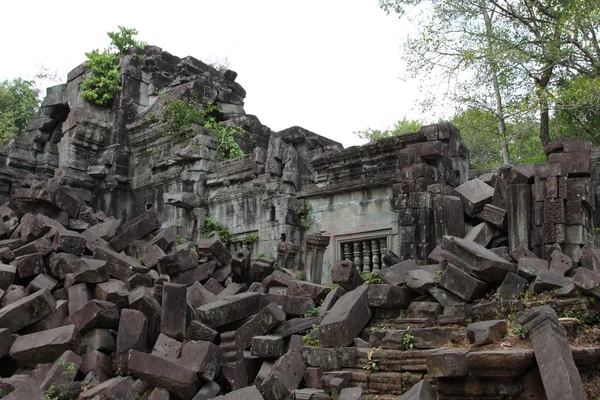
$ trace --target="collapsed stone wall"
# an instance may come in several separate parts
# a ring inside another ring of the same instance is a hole
[[[211,398],[236,388],[223,399],[249,398],[276,400],[283,398],[359,399],[362,393],[420,398],[471,399],[584,398],[582,381],[597,374],[600,346],[578,348],[572,340],[588,334],[582,319],[558,319],[566,311],[595,313],[592,297],[600,299],[600,252],[593,248],[598,149],[581,140],[560,138],[545,148],[550,162],[533,166],[505,166],[495,171],[468,171],[468,153],[457,130],[448,123],[422,127],[419,132],[343,150],[340,144],[298,127],[275,133],[242,110],[245,93],[231,71],[218,72],[191,57],[180,59],[154,47],[132,51],[121,59],[122,88],[111,109],[101,110],[82,101],[77,92],[86,70],[80,66],[70,73],[66,84],[51,88],[26,136],[12,140],[0,149],[0,190],[7,203],[0,208],[0,376],[0,398],[42,398],[49,389],[71,398]],[[194,126],[174,136],[163,117],[169,99],[189,99],[196,95],[207,96],[219,106],[221,123],[241,126],[246,133],[235,137],[247,155],[228,161],[218,160],[217,143],[202,127]],[[232,238],[229,248],[217,239],[200,239],[206,214],[228,228]],[[515,336],[508,323],[529,329],[532,348],[510,351],[504,339]],[[330,279],[335,286],[321,285]]]

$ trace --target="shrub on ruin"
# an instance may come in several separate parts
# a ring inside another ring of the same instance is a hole
[[[118,62],[119,56],[132,47],[143,48],[147,44],[135,40],[134,36],[138,34],[137,30],[119,26],[119,32],[108,32],[107,34],[111,40],[110,47],[102,51],[96,50],[86,53],[87,60],[85,64],[89,69],[84,80],[81,85],[81,97],[94,104],[105,107],[111,104],[115,93],[121,89],[121,81]]]

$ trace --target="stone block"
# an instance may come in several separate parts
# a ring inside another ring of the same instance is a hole
[[[221,387],[215,382],[205,382],[202,387],[193,399],[194,400],[209,400],[214,398],[219,395],[222,391]],[[240,390],[232,393],[238,394],[245,389]],[[244,396],[249,396],[248,394],[244,393]],[[254,388],[257,393],[258,389]],[[245,400],[247,397],[242,398]],[[261,399],[261,397],[260,397],[256,399]]]
[[[573,282],[576,288],[579,289],[582,293],[591,295],[596,297],[600,297],[600,274],[588,269],[584,268],[578,268],[573,278]]]
[[[252,355],[263,358],[277,358],[283,355],[284,351],[284,342],[282,337],[278,336],[252,336],[251,351]]]
[[[96,378],[99,382],[103,382],[109,379],[112,375],[112,365],[110,357],[100,351],[92,350],[82,355],[82,362],[80,366],[80,371],[83,375],[87,375],[93,373]]]
[[[73,325],[67,325],[62,327],[17,337],[11,347],[9,354],[12,359],[20,366],[27,367],[33,367],[37,364],[44,363],[52,363],[66,351],[70,350],[75,352],[79,352],[80,338],[77,328]]]
[[[17,285],[10,285],[6,291],[1,299],[0,306],[5,307],[13,303],[26,297],[25,288],[21,286]]]
[[[465,304],[464,300],[460,298],[452,293],[440,288],[432,287],[428,291],[431,296],[445,309],[451,307],[463,306]]]
[[[303,378],[306,367],[301,353],[296,350],[291,350],[276,361],[266,378],[262,381],[261,390],[266,400],[278,400],[287,398],[291,395],[292,391],[298,387]]]
[[[404,309],[408,307],[412,300],[418,296],[418,294],[406,287],[402,287],[385,284],[375,284],[373,285],[368,285],[368,305],[371,307],[386,308],[395,309],[399,308]]]
[[[119,280],[114,279],[110,279],[95,286],[95,298],[98,300],[107,301],[112,303],[116,305],[119,309],[123,309],[128,307],[129,291],[125,283]]]
[[[541,259],[537,258],[521,257],[518,261],[518,275],[530,280],[535,278],[542,271],[549,271],[549,265],[548,261]]]
[[[352,261],[348,260],[338,260],[334,262],[331,273],[332,282],[339,285],[347,291],[350,291],[363,284],[364,280],[360,275],[355,265]]]
[[[324,318],[319,326],[320,337],[326,347],[341,347],[349,345],[369,321],[371,317],[371,312],[368,305],[368,287],[362,286],[342,296]]]
[[[77,354],[70,350],[66,350],[51,366],[39,388],[44,391],[49,396],[59,396],[69,383],[73,382],[83,360]]]
[[[187,288],[187,300],[192,307],[197,308],[203,305],[211,303],[219,300],[216,295],[215,295],[204,287],[200,282],[196,282]]]
[[[104,399],[137,400],[138,396],[133,387],[129,378],[125,377],[117,377],[105,381],[81,394],[81,400],[90,400],[99,398]]]
[[[437,285],[437,281],[434,274],[422,269],[417,270],[412,270],[407,272],[405,282],[408,287],[416,292],[421,294],[425,294],[429,289]]]
[[[479,179],[475,178],[455,188],[454,193],[456,195],[462,200],[464,208],[466,214],[472,217],[477,216],[485,204],[490,203],[494,194],[494,189]]]
[[[78,255],[82,255],[84,253],[86,246],[86,238],[77,232],[65,230],[66,231],[58,231],[54,237],[53,246],[56,252],[61,252]]]
[[[186,332],[187,322],[186,318],[187,302],[187,287],[184,285],[169,283],[164,283],[163,288],[161,326],[161,332],[177,340],[184,340]]]
[[[6,291],[10,285],[14,283],[16,277],[17,271],[17,266],[13,265],[0,264],[0,289]]]
[[[113,264],[122,267],[127,270],[131,271],[129,275],[133,272],[142,273],[147,273],[149,269],[143,266],[132,257],[130,257],[124,254],[118,253],[106,247],[96,247],[94,251],[94,258],[98,260],[103,260],[108,262],[108,265]],[[125,280],[118,276],[114,276],[118,279]],[[112,269],[115,270],[114,266]]]
[[[144,254],[141,261],[144,266],[148,268],[156,268],[159,260],[160,259],[165,256],[164,252],[158,245],[155,244],[148,246],[145,250]]]
[[[129,350],[136,350],[142,352],[146,352],[147,346],[148,321],[145,315],[141,311],[130,309],[123,309],[121,312],[119,322],[116,346],[117,355],[124,358]]]
[[[441,248],[453,254],[457,258],[452,260],[461,268],[473,274],[473,276],[488,282],[494,282],[501,281],[506,273],[510,271],[514,272],[516,269],[514,265],[486,248],[475,243],[461,238],[447,236],[442,239]]]
[[[193,320],[188,327],[186,337],[187,340],[206,341],[213,342],[219,334],[218,332],[196,320]]]
[[[466,357],[468,351],[462,350],[447,350],[428,354],[426,356],[427,373],[428,377],[436,378],[459,377],[469,375],[470,369]]]
[[[91,329],[97,328],[114,329],[118,328],[119,316],[119,311],[116,305],[109,302],[97,300],[91,300],[78,310],[68,316],[64,322],[69,325],[75,325],[80,333],[83,333]]]
[[[277,335],[285,338],[290,336],[307,330],[312,328],[312,326],[317,324],[321,321],[321,317],[310,317],[308,318],[297,318],[291,319],[282,323],[275,329],[274,333]]]
[[[230,253],[220,240],[216,239],[200,239],[197,243],[198,255],[199,257],[206,256],[216,260],[217,260],[219,266],[223,266],[231,263],[232,257]]]
[[[286,320],[286,315],[275,303],[271,303],[258,312],[253,318],[236,330],[235,335],[236,344],[239,350],[244,350],[251,346],[253,336],[266,334],[273,329]]]
[[[263,300],[262,294],[256,293],[243,293],[231,297],[208,304],[202,306],[197,309],[198,316],[201,322],[213,328],[221,326],[250,316],[257,313],[260,309],[261,304]]]
[[[497,292],[501,300],[515,300],[519,299],[522,291],[526,289],[528,282],[527,280],[509,271],[502,283],[497,290]]]
[[[243,360],[239,360],[225,363],[221,366],[222,370],[222,374],[227,380],[231,388],[236,391],[247,386],[248,382],[248,375],[245,363]]]
[[[105,353],[110,354],[114,352],[116,348],[114,339],[109,329],[99,329],[92,329],[88,331],[81,336],[81,340],[80,353],[83,354],[90,351],[100,351]]]
[[[148,343],[154,343],[160,332],[160,324],[162,312],[160,303],[154,298],[152,290],[144,287],[139,287],[130,292],[129,301],[129,308],[135,310],[142,312],[146,316],[148,323]]]
[[[109,242],[110,245],[115,251],[120,252],[130,245],[135,241],[144,237],[148,234],[160,228],[160,223],[157,214],[151,210],[137,217],[123,225],[122,231]]]
[[[427,318],[433,321],[442,313],[442,306],[438,303],[434,302],[422,301],[413,301],[409,306],[407,310],[407,318]]]
[[[218,374],[220,370],[222,356],[222,352],[218,345],[204,341],[189,341],[184,344],[181,350],[181,355],[177,362],[181,365],[196,372],[197,375],[201,381],[206,382],[213,381]]]
[[[532,284],[531,283],[530,290],[534,293],[540,293],[544,291],[556,289],[561,288],[570,284],[571,282],[566,278],[560,274],[548,270],[541,270],[536,277],[536,278]]]
[[[209,291],[215,295],[218,295],[224,288],[218,281],[212,278],[210,278],[204,285],[205,288]],[[251,283],[254,284],[260,285],[260,283],[256,282]],[[247,290],[250,291],[250,288]]]
[[[203,263],[194,268],[184,271],[172,277],[171,280],[172,283],[183,284],[190,286],[196,282],[204,282],[210,278],[213,274],[217,265],[217,261],[213,260],[205,263]]]
[[[558,250],[554,250],[550,255],[549,270],[560,275],[564,276],[573,268],[573,263],[570,257]]]
[[[34,254],[29,254],[18,257],[10,264],[16,266],[17,271],[19,278],[26,278],[30,277],[35,276],[43,272],[44,266],[42,255],[39,253],[32,253]]]
[[[469,324],[467,328],[467,337],[471,343],[479,346],[482,345],[494,343],[500,341],[507,333],[507,325],[506,320],[493,320],[491,321],[486,321]]]
[[[45,288],[10,304],[0,309],[0,328],[6,328],[15,333],[21,329],[45,318],[53,313],[56,306],[56,302],[49,289]]]
[[[48,275],[44,274],[40,274],[30,282],[26,289],[27,294],[30,294],[36,292],[45,288],[52,291],[58,284],[56,280]]]
[[[81,258],[73,262],[72,266],[73,272],[73,277],[76,282],[89,283],[95,284],[107,281],[109,278],[109,274],[106,265],[107,261],[93,259]]]
[[[247,250],[244,249],[236,251],[232,256],[231,263],[232,276],[233,282],[251,284],[252,280],[251,273],[251,253]]]
[[[154,346],[152,350],[151,354],[169,360],[176,360],[181,356],[182,343],[168,336],[161,333],[158,337]]]
[[[407,260],[392,266],[388,268],[384,268],[377,273],[386,283],[396,286],[400,285],[405,283],[407,272],[413,270],[418,270],[419,268],[413,260]]]
[[[266,293],[263,295],[263,304],[275,303],[289,316],[302,316],[316,306],[313,300],[309,298],[294,296]]]
[[[338,400],[359,400],[363,398],[363,390],[359,385],[358,387],[346,388],[342,389],[339,394]]]
[[[298,280],[289,282],[288,288],[286,292],[287,295],[311,298],[315,303],[322,301],[331,290],[329,287],[314,283],[311,282],[299,281]]]
[[[250,386],[243,388],[222,396],[215,397],[214,400],[264,400],[264,398],[256,386]]]
[[[490,224],[499,229],[503,230],[507,230],[507,213],[506,209],[490,204],[486,204],[481,212],[479,217],[484,221]]]
[[[484,296],[487,290],[488,286],[486,283],[470,275],[449,263],[441,276],[440,282],[440,286],[455,294],[459,297],[468,302],[470,302],[476,299]]]
[[[45,237],[42,237],[13,250],[12,253],[14,257],[17,257],[29,254],[39,253],[45,256],[53,250],[52,241]]]
[[[69,287],[67,290],[69,302],[68,309],[69,307],[69,314],[73,314],[80,309],[86,304],[93,299],[92,293],[89,287],[84,283],[78,283],[80,284],[75,284]]]
[[[486,222],[483,222],[470,229],[468,233],[464,237],[465,240],[469,240],[474,242],[484,247],[488,245],[494,236],[495,230],[491,224]]]
[[[161,274],[170,275],[174,275],[187,270],[194,268],[198,266],[198,260],[195,254],[190,249],[181,249],[175,252],[165,255],[158,260],[158,272]]]
[[[0,328],[0,358],[1,358],[8,354],[13,342],[13,338],[11,334],[11,331],[7,328]]]
[[[224,290],[220,292],[217,296],[218,299],[222,299],[231,296],[247,291],[247,284],[245,283],[241,283],[231,282],[230,284],[226,286]]]
[[[422,380],[415,385],[408,391],[402,396],[402,400],[437,400],[437,394],[435,390],[427,380]]]

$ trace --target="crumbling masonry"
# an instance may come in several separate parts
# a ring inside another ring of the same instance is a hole
[[[191,57],[178,58],[154,46],[131,50],[119,60],[123,86],[109,109],[95,107],[81,98],[78,89],[87,71],[83,64],[69,73],[67,83],[50,88],[26,135],[7,141],[0,151],[0,251],[0,399],[43,399],[45,394],[70,398],[169,399],[239,399],[358,399],[369,394],[417,399],[585,399],[600,367],[600,345],[575,346],[573,340],[588,336],[582,325],[596,316],[594,299],[600,298],[600,250],[595,249],[600,151],[584,140],[561,138],[545,147],[548,163],[477,171],[469,169],[469,153],[456,128],[447,123],[425,126],[417,132],[345,149],[338,143],[297,126],[275,133],[243,110],[245,93],[232,70],[219,71]],[[244,130],[235,139],[246,155],[230,160],[219,159],[217,140],[202,126],[192,125],[178,133],[172,133],[168,104],[174,100],[214,102],[220,123]],[[205,229],[206,217],[228,229],[227,239]],[[531,344],[512,351],[512,340],[529,333]]]

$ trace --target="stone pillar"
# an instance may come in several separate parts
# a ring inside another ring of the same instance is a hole
[[[372,258],[372,262],[373,266],[372,267],[373,271],[378,271],[381,269],[380,266],[380,262],[379,243],[379,239],[373,239],[372,241],[371,239]]]
[[[577,400],[584,400],[586,397],[579,372],[575,364],[571,350],[568,343],[565,329],[559,322],[556,312],[548,306],[535,307],[518,317],[518,322],[529,330],[529,336],[534,352],[546,394],[548,400],[560,400],[564,399]]]
[[[508,186],[508,202],[507,200],[508,216],[509,252],[514,251],[517,247],[521,246],[526,249],[531,248],[530,237],[531,226],[532,194],[531,185],[527,184],[512,184]]]
[[[347,243],[344,243],[343,248],[344,258],[342,259],[348,260],[352,260],[353,251],[352,246],[353,245],[349,242],[345,242]]]
[[[322,235],[318,233],[310,233],[306,235],[306,252],[305,273],[307,281],[321,284],[323,277],[323,265],[324,253],[330,241],[330,237],[327,235]]]
[[[299,251],[299,246],[292,243],[286,242],[279,242],[277,249],[277,266],[281,268],[293,268],[293,263],[295,258]]]
[[[362,243],[363,255],[363,272],[367,273],[371,272],[371,258],[370,241],[365,239]]]

